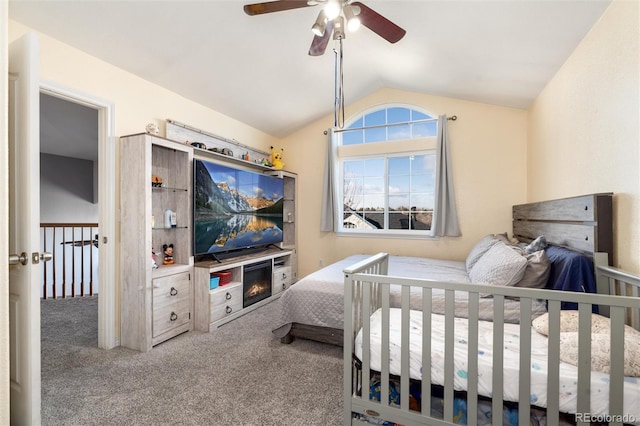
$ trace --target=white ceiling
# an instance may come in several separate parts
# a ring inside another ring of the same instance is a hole
[[[324,56],[312,57],[307,55],[312,36],[310,29],[319,10],[318,6],[256,16],[245,15],[242,6],[252,1],[58,1],[10,0],[9,17],[101,59],[274,136],[283,137],[333,111],[334,91],[334,45],[331,41]],[[347,104],[385,87],[401,89],[518,108],[527,108],[610,4],[610,0],[412,0],[363,0],[365,4],[405,29],[408,34],[396,44],[390,44],[366,28],[348,34],[344,42],[344,85]]]

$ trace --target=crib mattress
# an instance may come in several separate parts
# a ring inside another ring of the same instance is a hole
[[[546,407],[547,401],[546,382],[548,341],[546,337],[532,330],[531,351],[531,387],[530,400],[532,405]],[[518,324],[504,324],[504,377],[510,380],[504,380],[504,400],[517,402],[519,398],[518,380],[519,374],[519,353],[520,341]],[[492,390],[493,323],[488,321],[479,321],[478,334],[478,394],[491,398]],[[468,327],[468,320],[464,318],[454,318],[454,336],[455,346],[454,369],[454,389],[462,391],[467,389]],[[444,385],[444,315],[432,314],[432,353],[431,380],[433,384]],[[575,414],[577,405],[577,367],[561,362],[559,367],[560,381],[559,407],[562,412]],[[422,361],[422,312],[410,311],[410,377],[421,381]],[[596,396],[591,398],[591,415],[604,415],[608,413],[609,389],[609,378],[607,374],[596,372],[591,372],[591,392]],[[401,310],[391,308],[390,313],[390,374],[400,375],[401,345]],[[635,424],[640,424],[640,378],[627,377],[624,384],[624,411]],[[371,370],[381,371],[381,346],[382,312],[379,308],[371,317],[370,348]],[[362,329],[355,339],[355,355],[362,359]]]

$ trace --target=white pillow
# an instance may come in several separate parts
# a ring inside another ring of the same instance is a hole
[[[610,373],[610,334],[606,333],[596,333],[591,335],[591,370],[606,373]],[[640,377],[640,340],[636,335],[625,333],[624,344],[624,376]],[[573,365],[577,365],[579,357],[578,346],[578,332],[565,332],[560,334],[560,352],[559,357],[563,361]]]
[[[579,314],[577,310],[562,310],[560,313],[560,332],[579,332]],[[610,318],[601,315],[591,313],[591,334],[610,334]],[[537,332],[545,336],[549,335],[549,313],[544,313],[532,321],[532,326]],[[640,341],[640,331],[636,330],[632,326],[625,325],[625,336],[635,336],[634,338]]]
[[[466,259],[466,269],[468,274],[473,267],[483,254],[485,254],[492,246],[499,241],[491,234],[489,234],[476,243],[469,253]]]
[[[491,246],[480,258],[471,269],[469,273],[469,277],[472,283],[483,283],[493,285],[512,286],[516,284],[523,278],[527,265],[527,259],[502,242],[499,241]]]

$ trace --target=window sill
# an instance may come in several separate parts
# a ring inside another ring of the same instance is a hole
[[[335,236],[342,237],[367,238],[386,239],[402,239],[409,240],[407,239],[418,240],[439,240],[439,237],[426,234],[418,234],[406,232],[391,232],[393,231],[385,232],[350,232],[338,231]]]

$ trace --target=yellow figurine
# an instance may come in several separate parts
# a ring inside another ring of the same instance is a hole
[[[279,170],[284,168],[284,163],[282,159],[283,152],[283,148],[281,148],[280,152],[276,153],[273,146],[271,146],[271,161],[272,165],[275,169],[279,169]]]

